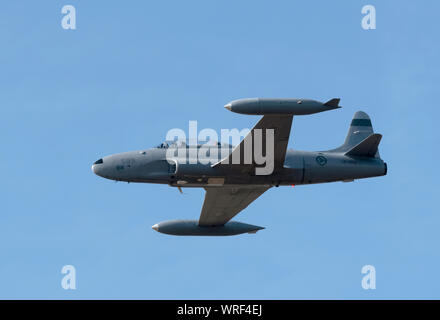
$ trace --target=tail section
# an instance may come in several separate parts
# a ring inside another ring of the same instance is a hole
[[[361,111],[357,111],[354,115],[347,135],[344,143],[342,147],[346,147],[347,150],[356,145],[369,136],[374,133],[371,121],[369,117],[366,113]]]
[[[372,134],[358,144],[356,145],[348,151],[347,150],[346,155],[354,156],[375,157],[375,156],[378,152],[378,147],[381,140],[382,136],[381,134]]]
[[[369,116],[365,112],[361,111],[357,111],[354,115],[345,140],[344,144],[338,148],[331,151],[339,152],[343,152],[348,155],[356,156],[379,157],[378,146],[383,135],[378,134],[374,134],[372,124]]]

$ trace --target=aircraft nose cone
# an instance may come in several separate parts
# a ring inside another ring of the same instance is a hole
[[[100,173],[103,162],[103,161],[104,160],[100,159],[96,161],[95,161],[92,166],[91,168],[93,172],[97,175],[101,176],[101,174]]]
[[[230,103],[227,104],[223,107],[225,108],[230,111],[231,111],[232,107],[232,104]]]
[[[158,224],[156,224],[152,226],[152,229],[156,231],[160,230],[159,229],[159,228]]]
[[[94,174],[99,175],[98,171],[99,173],[98,165],[93,164],[91,168]]]

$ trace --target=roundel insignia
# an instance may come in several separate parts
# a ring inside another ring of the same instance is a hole
[[[321,166],[322,166],[326,165],[327,161],[327,159],[323,156],[319,155],[321,156],[317,156],[316,158],[316,162]]]

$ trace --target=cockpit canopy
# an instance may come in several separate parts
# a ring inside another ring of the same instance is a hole
[[[162,143],[157,146],[155,147],[157,148],[161,148],[159,149],[165,148],[169,148],[169,144],[166,142],[164,142]]]
[[[171,147],[174,148],[187,148],[194,147],[194,145],[189,144],[185,141],[164,141],[155,148],[162,149],[166,149]],[[201,142],[197,144],[197,148],[200,148],[204,146],[209,147],[214,147],[216,144],[218,148],[233,148],[231,147],[233,146],[228,143],[224,143],[207,141],[208,142]]]

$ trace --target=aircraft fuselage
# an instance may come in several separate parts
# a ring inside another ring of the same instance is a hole
[[[167,184],[177,187],[210,187],[232,185],[258,185],[265,186],[296,185],[343,181],[351,181],[357,179],[387,175],[387,165],[381,158],[347,156],[343,153],[323,151],[322,152],[287,150],[283,170],[276,171],[269,175],[260,175],[218,167],[213,168],[212,164],[220,160],[220,157],[210,158],[209,162],[205,164],[189,159],[186,163],[179,163],[179,158],[167,158],[166,149],[158,148],[154,148],[146,150],[128,152],[107,156],[97,161],[92,167],[93,171],[98,175],[111,180],[130,182]],[[218,155],[222,154],[219,149]]]

